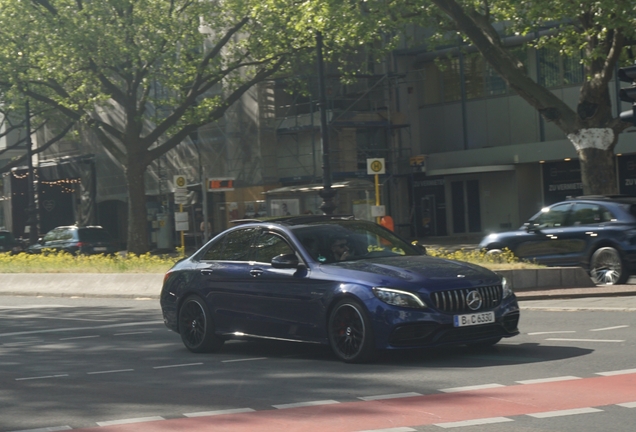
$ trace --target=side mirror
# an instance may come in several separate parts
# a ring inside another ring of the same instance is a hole
[[[282,254],[272,258],[271,263],[272,267],[277,268],[285,269],[286,268],[298,268],[299,264],[298,257],[294,254]]]
[[[420,241],[414,240],[416,241],[412,241],[411,244],[413,246],[423,254],[426,255],[427,253],[426,247],[420,243],[418,242]]]

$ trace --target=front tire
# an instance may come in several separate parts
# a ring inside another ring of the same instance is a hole
[[[346,299],[336,304],[329,317],[328,324],[328,329],[329,341],[332,349],[336,356],[343,361],[349,363],[361,363],[371,361],[376,353],[375,344],[375,340],[371,323],[364,308],[358,301]]]
[[[590,260],[590,276],[595,284],[600,285],[608,285],[623,284],[627,282],[629,275],[623,260],[619,252],[615,248],[609,247],[602,247],[595,251]]]
[[[179,331],[182,340],[186,348],[192,352],[197,353],[215,352],[219,350],[225,341],[214,334],[214,323],[209,309],[203,300],[197,296],[190,296],[184,301],[179,310]]]

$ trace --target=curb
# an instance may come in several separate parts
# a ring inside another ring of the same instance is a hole
[[[81,298],[118,298],[144,300],[159,300],[164,274],[116,273],[86,273],[82,274],[66,273],[4,273],[0,286],[0,295],[14,296]],[[519,301],[598,297],[636,296],[636,285],[623,285],[595,286],[583,268],[561,268],[501,270],[495,271],[508,279]]]

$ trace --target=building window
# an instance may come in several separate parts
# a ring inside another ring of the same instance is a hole
[[[455,57],[451,58],[447,58],[439,60],[442,78],[442,94],[443,102],[450,102],[459,101],[461,98],[460,73],[460,63],[459,58]]]
[[[485,93],[485,65],[486,63],[482,56],[478,53],[474,53],[464,57],[464,74],[466,97],[467,99],[471,99],[484,97]]]
[[[539,83],[548,88],[579,84],[583,82],[583,68],[581,64],[581,60],[580,51],[570,56],[563,56],[559,54],[558,50],[551,48],[543,48],[538,51],[539,75]]]
[[[424,65],[424,67],[418,71],[417,77],[418,81],[418,97],[420,105],[428,105],[441,103],[442,100],[441,95],[442,86],[441,85],[441,73],[434,62],[431,62]]]
[[[460,63],[459,57],[449,59],[441,59],[436,62],[427,63],[418,73],[419,84],[418,88],[420,105],[428,105],[440,103],[456,102],[461,100]],[[465,56],[464,61],[464,72],[466,99],[472,99],[506,94],[508,92],[506,83],[484,59],[479,52]]]

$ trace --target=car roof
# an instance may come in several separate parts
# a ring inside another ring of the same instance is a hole
[[[263,218],[233,220],[231,223],[238,225],[253,223],[275,223],[283,225],[292,226],[309,224],[322,222],[337,221],[358,220],[352,215],[301,215],[299,216],[283,216]]]
[[[52,229],[76,229],[74,230],[81,229],[103,229],[103,227],[101,226],[85,226],[79,227],[75,225],[70,225],[72,226],[59,226]]]
[[[568,198],[566,201],[594,201],[611,202],[627,204],[636,204],[636,196],[630,195],[589,195],[585,196],[580,196]]]

